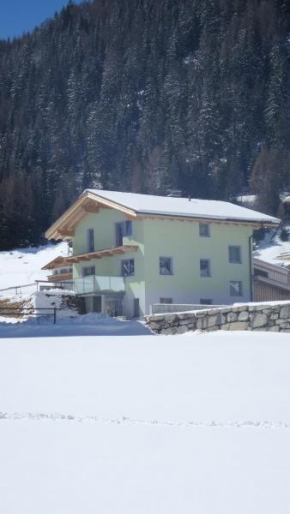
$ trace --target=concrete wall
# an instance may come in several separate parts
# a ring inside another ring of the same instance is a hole
[[[199,330],[205,331],[228,330],[257,330],[281,332],[290,332],[290,302],[286,302],[279,304],[266,304],[268,303],[241,305],[221,308],[175,314],[159,314],[146,317],[146,323],[153,331],[159,334],[169,335],[180,334],[190,331]]]

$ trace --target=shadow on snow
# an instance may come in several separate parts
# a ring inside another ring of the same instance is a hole
[[[83,323],[79,320],[61,321],[55,324],[52,324],[38,320],[29,320],[19,323],[0,323],[0,338],[23,338],[46,337],[82,336],[127,336],[154,335],[148,327],[138,321],[126,321],[114,319],[93,323]]]

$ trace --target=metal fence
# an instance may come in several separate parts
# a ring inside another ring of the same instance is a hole
[[[9,288],[0,289],[0,296],[5,292],[13,292],[17,295],[22,294],[23,290],[29,288],[33,290],[30,292],[37,291],[41,291],[54,289],[73,290],[74,286],[73,281],[67,282],[57,281],[37,280],[33,283],[20,285],[8,287]],[[31,291],[27,291],[28,293]]]
[[[20,319],[27,316],[35,318],[41,318],[39,317],[47,318],[51,318],[53,324],[56,324],[57,318],[57,312],[61,309],[53,308],[40,308],[24,307],[26,306],[20,307],[0,307],[0,316],[7,317],[12,317]]]

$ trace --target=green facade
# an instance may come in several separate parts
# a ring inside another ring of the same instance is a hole
[[[199,304],[201,300],[210,300],[214,304],[228,304],[251,300],[251,278],[250,237],[252,233],[252,227],[248,225],[237,225],[210,223],[210,237],[200,237],[199,232],[199,222],[174,219],[143,218],[132,222],[132,236],[124,237],[123,244],[138,246],[138,251],[81,262],[73,266],[74,279],[82,277],[82,267],[95,266],[95,275],[117,277],[121,275],[121,260],[134,258],[135,270],[134,276],[125,277],[124,314],[133,317],[134,307],[134,299],[139,299],[140,315],[149,314],[151,303],[160,303],[160,299],[171,299],[173,303],[192,304]],[[77,226],[73,240],[73,255],[79,255],[88,252],[87,233],[88,229],[94,229],[95,251],[116,247],[116,223],[127,220],[124,213],[111,209],[101,209],[98,213],[88,214]],[[159,257],[171,258],[173,275],[159,275]],[[229,263],[229,245],[240,247],[241,263]],[[210,277],[200,276],[200,259],[210,260]],[[230,296],[230,281],[242,282],[241,296]]]

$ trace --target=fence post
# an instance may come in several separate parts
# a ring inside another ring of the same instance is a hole
[[[54,309],[53,316],[54,314],[53,323],[56,324],[56,310],[57,310],[54,306],[54,308],[53,311]]]

